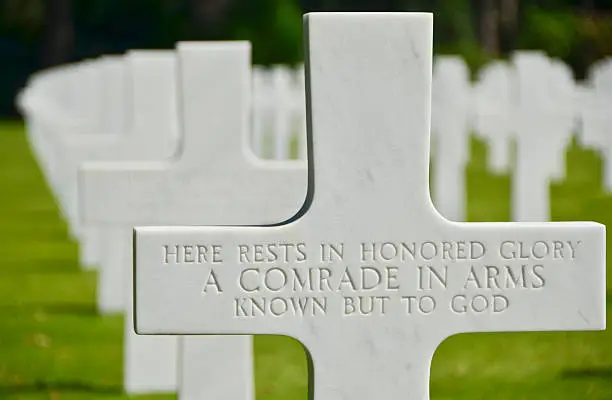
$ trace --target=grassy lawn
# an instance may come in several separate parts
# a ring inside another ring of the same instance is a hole
[[[76,245],[68,240],[66,228],[38,169],[29,152],[21,125],[14,123],[0,124],[0,287],[0,399],[126,399],[121,392],[122,362],[122,319],[96,316],[94,301],[96,274],[78,269]],[[506,399],[510,400],[555,399],[612,399],[612,330],[604,332],[481,334],[462,335],[450,338],[441,345],[433,359],[431,389],[433,399]],[[566,180],[552,186],[554,220],[591,220],[612,225],[612,198],[604,195],[599,185],[600,161],[595,153],[572,146],[568,152],[568,175]],[[307,369],[304,353],[300,345],[289,338],[259,336],[255,339],[257,400],[306,399]],[[468,174],[469,219],[473,221],[508,221],[510,181],[508,176],[493,176],[485,171],[486,148],[475,139]],[[141,399],[171,399],[175,396],[141,397]],[[608,294],[608,309],[612,309],[612,297]]]

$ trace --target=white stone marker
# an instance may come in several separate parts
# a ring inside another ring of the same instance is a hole
[[[289,219],[296,213],[305,197],[306,168],[304,162],[259,160],[248,150],[248,119],[250,103],[250,45],[246,43],[218,43],[216,51],[210,51],[216,44],[181,43],[178,48],[180,59],[187,64],[180,67],[181,81],[179,91],[183,93],[182,129],[184,140],[176,159],[154,163],[137,163],[101,169],[84,170],[81,176],[83,215],[89,223],[116,224],[161,224],[184,225],[198,224],[200,219],[210,221],[201,215],[215,216],[215,224],[258,224],[280,222]],[[197,82],[186,81],[187,74]],[[207,172],[209,168],[215,172],[212,176]],[[219,76],[234,77],[233,81]]]
[[[572,103],[575,96],[572,79],[566,75],[559,64],[549,60],[547,56],[539,52],[520,52],[515,54],[513,61],[516,77],[517,95],[514,119],[515,132],[517,139],[516,168],[513,176],[512,213],[514,221],[548,221],[550,217],[550,180],[563,175],[565,148],[574,127],[574,114],[572,110]]]
[[[62,97],[59,91],[67,87],[65,79],[69,67],[57,68],[41,71],[35,74],[28,80],[28,84],[18,96],[16,103],[25,121],[28,142],[33,154],[53,195],[57,200],[57,188],[53,169],[55,155],[52,140],[53,136],[50,128],[61,118],[61,105],[58,99]]]
[[[582,126],[582,140],[584,144],[594,147],[600,150],[603,162],[603,182],[604,186],[608,191],[612,191],[612,139],[610,133],[612,125],[612,115],[611,111],[612,103],[612,59],[608,59],[594,65],[590,70],[589,84],[582,98],[588,105],[581,108]]]
[[[580,145],[584,147],[598,147],[597,138],[598,135],[592,136],[586,133],[585,127],[584,125],[585,113],[589,108],[593,106],[594,88],[591,81],[593,72],[594,70],[592,66],[589,72],[589,79],[582,81],[577,81],[575,87],[576,120],[577,139]]]
[[[309,163],[310,183],[308,204],[293,222],[269,227],[137,227],[135,234],[135,303],[136,331],[141,334],[278,334],[294,337],[309,349],[313,370],[314,399],[428,399],[429,363],[438,344],[451,335],[463,332],[603,329],[605,322],[605,226],[595,223],[452,223],[439,216],[430,201],[428,175],[431,70],[432,64],[432,15],[416,13],[320,13],[306,16],[308,73]],[[203,255],[191,264],[185,256],[199,253]],[[177,255],[170,254],[175,245],[181,248]]]
[[[296,82],[296,89],[294,108],[294,112],[295,118],[294,122],[298,140],[298,158],[305,160],[307,159],[307,145],[306,140],[307,134],[306,115],[305,92],[305,73],[303,63],[294,72]]]
[[[174,52],[166,51],[132,51],[126,57],[126,76],[128,87],[121,96],[129,98],[124,102],[130,113],[129,127],[118,122],[114,122],[116,131],[127,131],[107,153],[104,161],[153,161],[169,159],[177,152],[179,143],[178,126],[178,109],[176,89],[176,58]],[[127,224],[110,226],[103,224],[96,226],[85,222],[86,226],[92,225],[103,231],[101,266],[98,282],[97,301],[98,309],[101,314],[121,313],[126,309],[124,303],[126,266],[130,265],[132,257],[131,240],[132,226]],[[109,165],[105,162],[99,163],[83,163],[84,169],[103,169]],[[106,197],[116,196],[115,191],[105,193]],[[87,208],[81,202],[81,208]]]
[[[272,71],[272,76],[274,84],[273,102],[274,122],[274,159],[279,160],[288,160],[290,153],[290,142],[293,131],[292,130],[293,95],[292,88],[292,72],[287,66],[277,66]]]
[[[93,168],[88,166],[80,173],[84,216],[87,221],[126,226],[161,223],[182,225],[203,223],[263,225],[283,222],[297,213],[305,201],[307,188],[306,162],[261,161],[253,156],[248,144],[248,118],[250,103],[250,45],[245,42],[225,43],[182,43],[178,45],[182,132],[182,149],[173,160],[154,163],[133,163]],[[183,338],[181,345],[181,381],[179,385],[181,399],[218,398],[239,398],[247,400],[253,397],[252,346],[250,336],[232,338],[194,337]],[[151,389],[151,370],[169,363],[176,338],[139,337],[133,332],[132,283],[132,268],[125,262],[124,269],[128,274],[125,343],[126,352],[125,383],[131,394]],[[199,260],[204,257],[203,248],[185,255]],[[231,376],[231,381],[222,381],[217,376]],[[169,388],[170,368],[164,375]],[[215,370],[214,375],[202,375],[203,371]]]
[[[271,68],[253,67],[253,92],[252,119],[253,125],[251,143],[254,153],[261,158],[270,158],[278,160],[286,160],[290,159],[291,142],[297,138],[298,158],[305,159],[305,130],[304,77],[303,66],[293,69],[283,66],[275,66]]]
[[[433,94],[432,132],[435,138],[433,191],[435,207],[447,218],[454,221],[463,221],[466,217],[466,196],[465,167],[469,158],[469,145],[472,111],[472,92],[469,75],[469,71],[463,59],[457,57],[445,56],[437,58],[434,65]]]
[[[550,89],[549,99],[554,105],[554,113],[552,117],[554,133],[550,139],[549,146],[553,154],[555,162],[552,164],[551,179],[559,181],[565,178],[566,174],[566,158],[567,148],[576,129],[576,117],[580,108],[575,103],[576,86],[572,70],[568,65],[557,59],[551,59],[551,72],[549,77],[551,90]]]
[[[255,155],[260,158],[265,158],[265,147],[266,139],[270,134],[272,130],[272,123],[273,105],[269,90],[271,86],[271,74],[268,69],[262,67],[254,66],[252,72],[252,90],[251,121],[252,125],[251,134],[251,148]]]
[[[75,109],[70,107],[69,90],[81,68],[73,65],[69,65],[39,72],[31,79],[27,89],[22,94],[19,99],[19,105],[27,124],[28,140],[63,217],[67,219],[68,212],[63,200],[62,187],[60,183],[59,174],[60,167],[63,160],[59,151],[58,134],[69,132],[77,132],[84,126],[75,115]]]
[[[79,263],[85,268],[93,268],[97,266],[101,255],[98,247],[101,234],[97,228],[89,226],[82,226],[79,220],[77,176],[78,167],[85,161],[107,159],[123,136],[123,131],[108,131],[107,123],[101,124],[102,118],[99,114],[105,109],[122,107],[124,96],[120,93],[109,93],[118,86],[108,83],[121,78],[123,74],[123,58],[113,57],[106,57],[96,62],[92,62],[87,65],[84,72],[76,75],[80,79],[72,84],[79,85],[81,82],[84,86],[82,113],[88,118],[84,124],[80,124],[74,129],[58,131],[54,138],[58,160],[57,171],[57,180],[59,188],[59,201],[65,211],[68,224],[72,235],[79,242]],[[103,81],[107,81],[107,86],[102,86]],[[93,96],[97,100],[90,100]]]
[[[129,104],[126,99],[131,89],[127,84],[127,65],[131,64],[126,56],[103,57],[106,61],[102,66],[105,70],[101,82],[102,87],[100,91],[99,110],[100,120],[96,125],[96,135],[91,142],[95,143],[102,136],[106,135],[111,137],[91,155],[84,161],[100,159],[108,160],[117,158],[118,149],[127,136]],[[87,269],[99,268],[102,263],[107,263],[119,254],[108,247],[109,241],[116,241],[117,237],[113,233],[96,226],[83,226],[79,219],[78,186],[72,186],[77,190],[71,193],[69,210],[74,213],[72,223],[78,226],[79,232],[80,265]],[[77,185],[78,165],[71,166],[70,179],[70,185]],[[108,294],[106,284],[101,290],[101,280],[98,280],[98,306],[101,297]],[[104,312],[108,310],[104,307],[98,308]],[[98,277],[103,278],[102,273]]]
[[[476,132],[485,138],[488,144],[488,167],[497,174],[509,173],[511,167],[510,152],[510,141],[513,130],[513,109],[515,105],[513,101],[513,83],[509,66],[504,61],[494,61],[487,65],[480,74],[474,90],[475,94],[474,125]]]

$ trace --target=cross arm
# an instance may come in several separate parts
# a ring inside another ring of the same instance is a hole
[[[252,305],[267,307],[246,333],[256,333],[259,320],[275,320],[270,303],[254,304],[251,299],[296,298],[316,294],[329,300],[329,315],[340,314],[346,297],[361,294],[380,298],[388,297],[387,311],[372,318],[396,314],[406,315],[406,324],[425,322],[442,324],[444,335],[465,332],[485,331],[596,330],[605,328],[605,226],[586,222],[531,224],[481,223],[477,224],[445,223],[440,227],[432,224],[421,232],[423,240],[416,240],[414,234],[399,235],[397,240],[364,234],[361,241],[343,243],[343,259],[326,259],[320,252],[330,243],[341,244],[342,240],[324,241],[296,233],[293,224],[270,228],[209,227],[137,228],[135,235],[136,300],[148,306],[137,307],[137,315],[142,316],[141,332],[182,334],[235,333],[246,315],[253,315]],[[216,332],[207,332],[205,320],[191,319],[179,310],[195,307],[199,315],[215,316]],[[203,284],[210,281],[213,272],[225,292],[201,298]],[[345,268],[349,268],[353,278],[363,276],[363,283],[343,282]],[[380,276],[379,283],[368,289],[368,273]],[[289,331],[291,318],[278,318],[279,327]],[[283,284],[277,288],[261,280],[281,279]],[[216,250],[219,258],[207,260],[205,255]],[[278,300],[278,307],[284,307],[284,300]],[[303,331],[293,330],[298,337]],[[305,282],[312,285],[304,289]]]
[[[263,291],[262,286],[274,286],[278,297],[283,290],[276,290],[279,284],[278,277],[269,275],[265,283],[261,272],[276,265],[287,264],[309,257],[305,248],[283,238],[289,227],[146,227],[134,228],[134,267],[135,331],[140,334],[243,334],[248,318],[243,318],[239,299],[257,296]],[[286,320],[278,319],[278,323],[270,325],[268,318],[248,320],[249,334],[291,334]],[[193,318],[198,314],[202,318]]]
[[[90,163],[79,171],[79,184],[82,219],[87,223],[147,225],[165,224],[180,225],[213,224],[234,224],[279,223],[295,215],[303,203],[306,195],[306,167],[300,162],[273,163],[254,161],[250,164],[246,159],[231,165],[219,165],[214,169],[190,168],[172,161],[156,162],[97,164]],[[227,217],[227,209],[235,210]],[[301,191],[295,187],[304,187]]]
[[[605,330],[606,308],[605,226],[597,223],[587,222],[556,222],[552,223],[462,223],[452,224],[453,237],[462,242],[468,243],[472,252],[465,260],[457,260],[447,263],[449,269],[448,286],[442,293],[443,302],[447,303],[449,315],[455,318],[454,333],[488,331]]]
[[[67,152],[74,155],[75,159],[86,160],[95,157],[103,157],[111,153],[121,142],[121,140],[126,137],[118,133],[105,133],[65,132],[59,135],[62,148]]]

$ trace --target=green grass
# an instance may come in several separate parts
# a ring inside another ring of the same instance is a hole
[[[0,278],[0,399],[126,399],[121,390],[122,364],[122,318],[96,316],[94,299],[96,274],[78,269],[76,245],[67,239],[67,232],[41,175],[30,154],[20,124],[0,124]],[[440,346],[433,360],[431,389],[432,399],[506,399],[510,400],[555,399],[612,399],[612,331],[600,332],[573,332],[458,335],[449,339]],[[554,220],[592,220],[612,225],[612,198],[604,195],[600,185],[600,161],[596,153],[571,147],[568,153],[568,178],[551,186]],[[255,339],[257,400],[306,399],[307,367],[304,352],[298,343],[288,338],[259,336]],[[472,159],[468,167],[468,218],[473,221],[503,221],[509,219],[509,176],[492,176],[485,169],[486,147],[475,139],[472,143]],[[171,399],[175,396],[149,396],[140,399]],[[612,308],[612,297],[608,294],[608,309]]]

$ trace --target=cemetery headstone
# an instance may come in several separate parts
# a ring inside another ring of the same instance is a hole
[[[173,51],[132,51],[125,58],[125,68],[128,87],[121,85],[123,92],[121,96],[129,99],[124,102],[131,115],[129,125],[126,120],[113,122],[113,129],[126,132],[113,148],[109,148],[102,165],[90,162],[83,164],[86,168],[104,168],[107,161],[127,162],[134,161],[153,161],[170,159],[178,150],[178,122],[176,94],[176,59]],[[84,226],[92,226],[101,231],[102,243],[101,269],[99,273],[97,297],[98,310],[103,314],[121,313],[126,309],[124,303],[126,266],[131,263],[132,251],[130,246],[132,231],[132,226],[127,225],[89,224],[85,221]],[[106,196],[115,196],[115,192],[109,192]]]
[[[297,142],[298,150],[298,158],[304,160],[307,158],[307,145],[306,141],[307,133],[306,115],[305,92],[305,76],[304,65],[299,65],[301,66],[294,71],[295,78],[297,82],[294,105],[295,109],[294,112],[295,118],[294,125],[298,140]]]
[[[581,108],[582,132],[583,144],[599,149],[602,155],[603,167],[603,182],[604,186],[608,191],[612,191],[612,141],[611,136],[612,116],[610,112],[610,103],[612,100],[612,59],[607,59],[596,64],[591,68],[589,80],[581,99],[587,104]]]
[[[558,181],[564,179],[566,175],[566,151],[578,125],[577,122],[577,113],[579,108],[575,103],[576,84],[574,80],[573,73],[569,66],[557,59],[551,59],[551,71],[549,75],[550,94],[548,99],[555,99],[554,115],[550,117],[554,119],[553,128],[559,132],[552,136],[550,142],[550,146],[555,152],[551,175],[552,180]]]
[[[292,131],[292,118],[294,94],[292,90],[292,72],[288,67],[282,66],[277,66],[272,70],[272,74],[274,91],[273,103],[274,117],[274,155],[276,160],[289,160],[290,142]]]
[[[298,212],[306,197],[307,179],[305,163],[297,161],[283,162],[257,160],[248,148],[248,119],[250,103],[250,44],[242,42],[230,43],[180,43],[177,52],[179,58],[178,85],[181,107],[179,117],[183,134],[179,153],[172,160],[83,167],[80,179],[82,207],[86,222],[128,227],[136,225],[171,224],[181,225],[198,223],[263,225],[283,222]],[[181,398],[251,398],[253,385],[251,337],[181,337]],[[151,384],[150,369],[168,362],[177,340],[171,337],[158,338],[135,336],[133,329],[133,310],[130,295],[126,299],[125,338],[126,360],[126,385],[132,393],[144,391]],[[198,263],[204,258],[214,256],[215,249],[172,248],[168,252]],[[132,294],[132,269],[129,262],[121,265],[126,273],[127,293]],[[213,378],[225,374],[231,375],[233,380],[222,382]],[[215,375],[201,376],[201,371],[208,369],[215,367]],[[129,235],[124,240],[131,246]]]
[[[575,124],[572,104],[575,94],[571,77],[569,81],[565,71],[561,69],[558,63],[551,62],[545,54],[538,52],[519,52],[514,55],[513,61],[517,94],[515,110],[516,160],[515,172],[513,176],[513,189],[512,213],[514,221],[548,221],[550,217],[550,181],[563,175],[565,150]]]
[[[464,332],[603,329],[605,325],[605,226],[595,223],[458,223],[444,220],[431,204],[428,178],[433,16],[419,13],[319,13],[306,15],[309,139],[309,197],[303,212],[287,223],[268,226],[229,226],[137,227],[135,233],[135,329],[140,334],[280,334],[298,339],[309,351],[313,373],[311,380],[314,399],[428,398],[429,366],[436,346],[447,337]]]
[[[55,124],[53,136],[54,156],[54,179],[59,202],[66,218],[71,234],[79,242],[79,257],[81,266],[93,268],[98,264],[100,255],[98,249],[100,233],[96,228],[82,226],[78,218],[77,189],[77,170],[80,163],[89,160],[104,158],[122,136],[122,132],[110,132],[106,121],[113,120],[114,116],[120,114],[113,111],[124,106],[122,102],[124,97],[122,93],[108,93],[116,88],[114,84],[102,86],[102,82],[119,80],[123,73],[123,59],[119,57],[105,57],[79,67],[74,75],[72,85],[79,87],[83,90],[79,94],[83,102],[69,114],[64,116],[66,122]],[[102,117],[102,113],[110,110],[113,116]],[[76,121],[75,125],[70,121]]]
[[[67,164],[69,169],[67,180],[68,189],[66,192],[69,196],[66,201],[69,214],[68,222],[78,234],[80,266],[90,269],[98,268],[107,254],[101,246],[105,239],[104,234],[108,233],[95,226],[83,226],[79,220],[78,197],[77,175],[80,162],[92,159],[105,159],[111,157],[115,147],[125,136],[127,122],[125,114],[126,106],[126,69],[124,56],[106,56],[100,61],[98,74],[93,74],[89,80],[95,85],[90,97],[100,97],[92,102],[90,113],[93,115],[91,123],[92,127],[91,137],[85,139],[85,143],[95,144],[102,135],[110,136],[110,140],[104,139],[105,145],[93,151],[89,144],[82,147],[72,148],[72,143],[62,143],[62,153],[67,148],[69,153],[66,157],[69,161],[75,152],[83,151],[82,155],[87,158],[76,157],[75,164]],[[63,142],[67,137],[60,136]],[[67,140],[74,140],[69,135]],[[82,141],[77,139],[77,143]]]
[[[254,67],[253,76],[253,99],[252,112],[253,126],[251,139],[253,152],[261,158],[268,159],[285,160],[296,157],[290,152],[297,146],[297,158],[305,159],[305,126],[304,79],[303,66],[293,69],[283,66],[275,66],[270,68]]]
[[[273,106],[269,90],[271,86],[271,75],[268,69],[254,65],[252,73],[252,93],[253,101],[251,107],[251,120],[252,124],[251,135],[251,148],[255,155],[260,158],[265,158],[266,150],[266,139],[268,135],[271,135],[272,125]]]
[[[472,95],[468,68],[463,59],[457,57],[445,56],[437,58],[434,64],[433,89],[432,125],[435,147],[433,159],[434,163],[433,194],[435,207],[447,218],[456,221],[464,221],[466,216],[466,200],[465,167],[469,158],[469,146],[470,130],[472,122]]]
[[[512,126],[513,122],[512,112],[514,104],[512,91],[513,85],[510,67],[503,61],[494,61],[484,67],[475,86],[474,127],[477,133],[487,140],[488,148],[488,167],[494,172],[500,174],[509,172],[511,167],[510,153],[510,141],[513,130]]]
[[[18,100],[20,109],[26,122],[29,144],[41,168],[43,174],[59,207],[62,214],[66,219],[68,213],[62,202],[60,186],[58,176],[58,165],[62,162],[57,150],[57,132],[66,131],[76,131],[79,127],[79,121],[71,117],[70,99],[69,99],[71,80],[79,69],[72,65],[43,70],[34,75]]]

